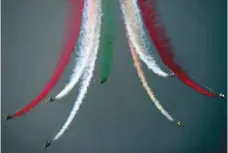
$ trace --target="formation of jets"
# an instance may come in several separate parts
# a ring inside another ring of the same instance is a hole
[[[46,149],[50,146],[52,141],[47,141],[44,145],[45,150]],[[177,121],[176,123],[178,126],[183,128],[184,126],[182,122],[181,121]]]
[[[44,147],[45,149],[49,147],[50,146],[52,141],[47,141],[44,145]],[[55,101],[55,98],[51,96],[52,97],[47,98],[49,99],[44,102],[47,103]],[[181,128],[185,127],[184,126],[184,125],[181,121],[177,121],[176,124],[178,126]],[[101,78],[100,83],[103,84],[108,81],[108,76],[107,78],[102,79]],[[214,93],[217,95],[222,98],[226,98],[224,94],[222,93]],[[10,114],[4,118],[6,119],[4,120],[9,120],[13,118],[14,117]],[[173,77],[175,76],[175,73],[172,73],[168,76]],[[207,87],[209,90],[211,89]],[[94,82],[96,81],[95,79]]]

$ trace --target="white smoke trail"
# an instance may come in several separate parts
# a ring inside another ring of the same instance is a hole
[[[133,7],[135,11],[135,15],[137,16],[138,20],[139,28],[141,36],[144,41],[143,42],[145,46],[148,49],[144,50],[146,53],[146,55],[152,56],[149,54],[153,54],[152,48],[151,50],[150,48],[150,42],[148,41],[151,41],[148,37],[146,30],[146,28],[144,24],[143,24],[144,22],[141,15],[141,12],[137,3],[139,1],[137,0],[133,0]]]
[[[79,80],[88,61],[89,55],[90,57],[90,52],[93,46],[93,41],[91,40],[95,38],[91,37],[92,36],[94,36],[95,29],[95,25],[94,25],[90,23],[94,23],[94,13],[95,13],[93,9],[90,8],[94,6],[88,5],[88,0],[85,0],[84,7],[83,17],[82,30],[80,43],[79,50],[76,51],[77,56],[76,57],[75,63],[75,67],[73,71],[73,74],[71,75],[69,83],[66,85],[62,91],[61,90],[54,99],[57,100],[59,100],[66,96],[71,90],[75,87]]]
[[[136,54],[129,37],[128,36],[128,41],[130,49],[134,63],[135,66],[139,77],[141,81],[144,88],[158,110],[169,120],[173,122],[174,120],[171,115],[167,112],[156,98],[153,92],[149,86],[147,82],[146,77],[145,77],[142,69],[141,66],[140,62]]]
[[[68,128],[72,122],[80,107],[87,92],[87,90],[92,78],[96,60],[99,46],[100,29],[101,23],[101,0],[96,0],[95,5],[94,3],[96,10],[96,23],[93,24],[96,25],[96,29],[94,43],[93,49],[94,51],[92,57],[90,57],[89,62],[84,71],[83,74],[81,82],[81,86],[79,92],[79,94],[72,110],[67,120],[64,124],[62,128],[56,135],[53,140],[56,140],[60,138],[65,132]],[[94,0],[89,0],[90,3],[93,3]]]
[[[142,31],[142,27],[140,27],[141,24],[140,17],[138,14],[139,9],[137,9],[135,2],[132,0],[120,0],[121,5],[121,9],[123,13],[125,26],[127,32],[128,32],[130,40],[132,41],[132,45],[136,48],[136,52],[139,56],[140,58],[148,67],[150,69],[156,74],[163,77],[167,77],[170,76],[170,75],[162,70],[161,69],[156,63],[154,57],[150,55],[149,50],[150,49],[146,46],[146,42],[143,37]]]

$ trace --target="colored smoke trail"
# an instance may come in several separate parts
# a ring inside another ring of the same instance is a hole
[[[173,49],[168,39],[164,26],[162,26],[162,24],[158,22],[158,18],[159,18],[156,12],[156,0],[138,0],[138,5],[141,11],[142,17],[147,28],[150,36],[154,43],[163,62],[163,63],[167,65],[169,69],[175,73],[175,74],[182,82],[191,87],[195,90],[207,96],[213,96],[211,97],[219,96],[221,95],[219,95],[203,88],[192,80],[183,70],[180,65],[178,65],[175,61],[173,53]]]
[[[75,86],[78,82],[80,78],[81,77],[85,67],[87,64],[90,53],[94,46],[93,47],[93,42],[95,35],[94,36],[95,30],[95,26],[94,24],[96,19],[95,18],[95,10],[92,8],[95,6],[88,5],[88,0],[85,0],[85,8],[86,8],[83,15],[84,15],[83,20],[82,33],[80,46],[78,51],[76,52],[78,56],[76,57],[75,66],[74,71],[73,69],[73,74],[71,75],[69,83],[65,86],[63,90],[53,99],[58,100],[59,100],[66,96]]]
[[[68,128],[72,122],[80,107],[87,92],[87,90],[92,78],[94,69],[95,69],[95,64],[97,56],[99,45],[100,30],[101,20],[101,13],[100,0],[96,0],[95,4],[94,4],[96,7],[96,23],[94,23],[96,26],[95,40],[92,42],[94,42],[94,46],[93,55],[94,56],[90,57],[89,62],[84,71],[81,82],[81,86],[79,90],[79,94],[72,110],[67,120],[64,124],[62,128],[56,135],[53,139],[54,140],[56,140],[60,138],[65,132]],[[91,3],[94,3],[93,0],[88,0],[90,4]]]
[[[60,59],[54,72],[51,78],[39,95],[31,102],[23,108],[11,116],[14,117],[20,116],[29,111],[33,108],[38,104],[39,104],[41,100],[45,98],[50,91],[56,84],[60,78],[62,73],[63,73],[64,69],[68,63],[70,59],[70,57],[74,49],[74,47],[80,31],[80,27],[81,21],[82,12],[84,4],[84,0],[71,0],[71,3],[69,3],[70,11],[70,15],[72,15],[67,23],[67,37],[65,41],[63,51],[61,55],[61,59]]]
[[[115,28],[116,28],[115,21],[115,9],[113,3],[115,1],[109,0],[103,0],[102,3],[103,21],[101,25],[101,40],[100,47],[102,51],[101,61],[100,65],[101,63],[100,77],[101,83],[104,83],[108,78],[111,70],[111,66],[113,58],[113,54],[116,31]]]
[[[132,43],[136,49],[136,53],[138,54],[140,58],[148,67],[150,69],[156,74],[163,77],[167,77],[170,75],[166,73],[167,72],[162,71],[160,67],[156,64],[154,57],[150,55],[149,50],[150,49],[146,47],[145,41],[141,32],[140,21],[138,16],[137,15],[137,8],[136,8],[134,3],[133,0],[121,0],[121,7],[124,17],[125,27],[129,35],[129,37]]]
[[[139,77],[141,81],[144,88],[151,99],[159,111],[169,120],[173,122],[174,120],[170,114],[164,109],[160,103],[156,98],[154,94],[148,84],[145,76],[144,75],[143,70],[142,70],[140,62],[130,41],[130,39],[128,39],[128,41],[130,49],[134,63],[135,66]]]

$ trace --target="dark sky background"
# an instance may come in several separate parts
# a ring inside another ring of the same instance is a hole
[[[176,78],[163,79],[154,74],[143,65],[148,80],[157,97],[174,118],[182,121],[186,126],[182,129],[171,123],[158,112],[142,87],[133,64],[127,43],[119,3],[113,1],[116,8],[116,25],[118,33],[116,41],[113,65],[109,81],[103,85],[99,84],[99,58],[97,62],[96,69],[93,79],[98,80],[91,84],[86,98],[72,125],[62,138],[54,143],[47,151],[51,153],[221,153],[222,150],[226,150],[226,119],[226,101],[222,99],[203,96],[186,86]],[[44,142],[50,139],[61,127],[67,118],[75,100],[77,91],[75,90],[58,103],[48,105],[43,103],[24,116],[5,122],[4,117],[22,107],[35,97],[42,89],[50,77],[57,62],[61,49],[64,31],[64,24],[67,13],[66,1],[60,0],[4,0],[2,4],[2,123],[2,153],[40,153],[45,152],[43,146]],[[208,85],[216,91],[226,93],[227,76],[226,57],[226,0],[159,0],[159,10],[162,21],[166,27],[171,41],[175,49],[175,54],[178,61],[189,74],[197,78],[197,82]],[[71,74],[75,56],[73,55],[70,63],[58,84],[49,95],[55,95],[61,90]],[[156,50],[153,50],[159,64],[163,66]]]

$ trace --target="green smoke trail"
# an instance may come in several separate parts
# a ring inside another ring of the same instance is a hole
[[[115,37],[115,25],[114,16],[115,12],[114,7],[113,0],[102,0],[102,4],[103,18],[101,29],[101,49],[102,53],[101,60],[100,66],[101,64],[100,78],[101,84],[105,83],[107,80],[109,76],[111,70],[111,66],[113,57],[113,53]]]

